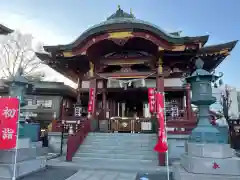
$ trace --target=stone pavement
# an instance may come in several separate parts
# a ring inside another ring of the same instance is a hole
[[[19,180],[65,180],[75,174],[78,170],[74,169],[75,168],[61,167],[55,167],[47,166],[46,168],[37,172],[29,174],[29,175],[19,178]]]
[[[130,173],[116,172],[112,171],[96,170],[79,170],[78,172],[66,180],[135,180],[137,175],[137,173]]]
[[[167,180],[166,169],[165,167],[162,167],[162,170],[154,173],[147,172],[146,173],[140,172],[119,171],[107,169],[100,169],[102,168],[97,169],[83,168],[78,166],[82,163],[76,162],[66,162],[64,157],[60,157],[50,160],[48,160],[48,165],[52,166],[56,166],[64,168],[77,168],[78,172],[65,180],[139,180],[142,178],[140,177],[145,177],[149,179],[150,180]],[[147,177],[145,174],[147,173]],[[170,170],[171,172],[171,167]]]

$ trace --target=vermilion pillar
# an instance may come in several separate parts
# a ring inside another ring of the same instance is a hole
[[[158,64],[156,80],[156,88],[158,92],[160,92],[164,93],[164,84],[163,69],[163,62],[161,56],[158,61]],[[166,157],[166,153],[160,153],[158,154],[159,164],[161,166],[165,166]],[[158,127],[161,128],[163,127]]]
[[[106,93],[107,87],[107,81],[105,80],[103,80],[103,84],[102,99],[102,103],[103,117],[104,121],[106,119],[107,105],[107,100],[106,95],[107,91]]]
[[[97,116],[96,112],[97,108],[97,90],[98,92],[97,87],[98,87],[97,84],[97,80],[95,76],[95,67],[92,61],[90,61],[89,67],[90,67],[89,71],[88,75],[89,73],[89,88],[94,88],[95,92],[94,90],[94,101],[93,110],[90,118],[91,120],[91,130],[93,131],[97,130],[98,126]]]

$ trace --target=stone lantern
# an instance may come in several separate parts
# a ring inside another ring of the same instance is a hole
[[[227,143],[228,141],[228,132],[225,127],[225,130],[222,130],[222,129],[212,125],[210,122],[209,109],[210,105],[216,102],[216,98],[212,96],[212,84],[220,78],[221,78],[223,74],[217,75],[212,74],[207,71],[203,69],[204,62],[199,58],[198,58],[195,63],[196,70],[189,76],[185,78],[187,83],[191,84],[192,96],[191,103],[197,106],[199,111],[197,119],[198,120],[197,127],[193,130],[189,140],[190,142],[209,143]]]
[[[7,83],[9,87],[9,96],[13,97],[17,97],[20,101],[20,107],[27,105],[27,103],[25,99],[25,95],[27,90],[32,90],[32,86],[33,87],[23,75],[23,69],[21,68],[19,68],[15,75],[10,78],[6,81],[6,85]],[[23,138],[24,136],[24,127],[25,121],[24,117],[20,117],[19,115],[19,125],[18,136],[19,138]]]

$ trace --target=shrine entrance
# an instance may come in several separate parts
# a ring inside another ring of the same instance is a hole
[[[148,109],[148,103],[147,88],[131,88],[127,89],[117,88],[109,89],[107,95],[107,102],[108,110],[105,122],[105,125],[107,120],[108,128],[104,130],[108,132],[123,133],[134,133],[151,132],[153,131],[152,124],[151,116]]]

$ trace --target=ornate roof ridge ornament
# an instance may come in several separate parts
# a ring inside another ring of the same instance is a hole
[[[118,6],[118,10],[113,14],[106,19],[109,20],[119,18],[128,18],[135,19],[135,17],[132,12],[132,9],[130,9],[130,13],[124,12],[121,8],[119,4]]]

